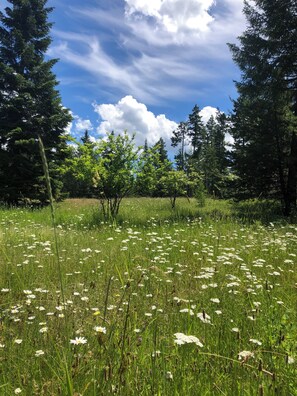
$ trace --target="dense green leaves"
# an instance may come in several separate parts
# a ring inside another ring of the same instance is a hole
[[[98,147],[99,159],[99,166],[97,178],[97,186],[101,203],[105,216],[115,217],[118,213],[121,201],[129,192],[133,188],[135,176],[137,153],[134,146],[134,137],[130,138],[127,133],[116,136],[112,133],[108,135],[106,140],[101,140]]]
[[[253,2],[245,2],[244,12],[249,26],[239,39],[240,45],[230,45],[234,60],[242,70],[242,80],[236,84],[240,96],[234,105],[233,134],[235,141],[234,162],[236,172],[239,177],[238,182],[238,188],[242,196],[271,196],[281,197],[284,204],[285,213],[289,214],[291,207],[296,205],[297,157],[296,158],[297,74],[296,29],[297,23],[297,6],[295,1],[289,0],[257,0]]]
[[[60,169],[63,176],[63,191],[70,197],[82,197],[89,198],[97,196],[95,184],[95,176],[97,172],[97,153],[95,149],[96,145],[91,141],[87,131],[86,130],[84,137],[81,139],[82,143],[78,143],[73,139],[73,143],[67,147],[68,154]]]
[[[148,147],[147,143],[146,141],[144,147],[139,156],[138,161],[137,171],[136,178],[135,193],[140,196],[148,197],[156,195],[156,190],[159,178],[159,173],[162,172],[162,167],[158,150],[158,146]]]
[[[201,182],[208,193],[220,197],[225,195],[225,180],[228,173],[228,166],[229,164],[225,138],[230,129],[230,123],[227,116],[218,110],[215,116],[211,116],[209,120],[206,124],[203,123],[199,107],[195,105],[187,121],[179,123],[178,128],[173,131],[171,142],[173,147],[179,147],[178,152],[175,156],[177,170],[185,171],[187,175],[191,177],[195,172],[197,181]],[[195,194],[193,187],[189,185],[188,190],[189,195]],[[185,151],[188,146],[188,153]]]
[[[71,118],[67,109],[63,108],[59,93],[56,89],[57,81],[51,69],[56,61],[45,59],[45,54],[51,42],[49,34],[51,25],[47,20],[51,8],[45,8],[46,0],[8,0],[12,7],[7,7],[4,13],[0,13],[0,200],[12,203],[43,203],[47,201],[44,185],[41,161],[37,141],[38,135],[42,138],[48,159],[53,180],[54,193],[57,197],[61,186],[57,174],[57,165],[64,158],[65,146],[64,132]]]
[[[62,170],[65,180],[75,186],[77,181],[82,189],[77,191],[82,196],[90,196],[97,197],[100,201],[103,213],[106,218],[114,218],[118,213],[122,199],[130,192],[134,186],[137,169],[137,163],[138,151],[135,147],[134,142],[134,137],[130,138],[126,132],[116,136],[112,133],[108,134],[106,138],[95,143],[90,142],[86,133],[83,139],[83,144],[78,143],[70,148],[72,152],[70,156],[64,163]],[[73,196],[78,196],[73,189]]]
[[[165,175],[161,178],[160,183],[166,196],[169,196],[171,204],[172,209],[175,209],[176,199],[182,196],[187,196],[189,188],[190,183],[190,179],[188,177],[185,172],[181,171],[171,170]]]

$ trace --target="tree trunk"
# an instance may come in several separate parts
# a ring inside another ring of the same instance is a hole
[[[274,110],[274,124],[273,129],[276,142],[277,158],[278,170],[280,186],[281,194],[284,206],[284,215],[288,211],[287,190],[284,171],[284,157],[283,150],[281,146],[280,135],[279,131],[278,122],[277,112],[278,111]]]
[[[288,216],[290,215],[292,207],[296,207],[297,191],[297,137],[295,131],[292,135],[291,146],[291,150],[288,163],[288,171],[287,190],[285,200],[285,215]]]

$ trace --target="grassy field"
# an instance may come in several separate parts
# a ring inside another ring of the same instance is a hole
[[[205,208],[200,208],[194,201],[178,200],[176,211],[171,211],[168,199],[134,199],[124,200],[117,223],[106,223],[100,216],[96,200],[68,200],[56,206],[56,237],[52,226],[49,208],[34,210],[0,208],[0,395],[138,395],[285,395],[297,395],[297,224],[283,221],[276,203],[254,202],[237,205],[224,201],[207,200]]]

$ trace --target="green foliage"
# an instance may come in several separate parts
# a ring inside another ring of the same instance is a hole
[[[108,134],[107,139],[99,142],[98,147],[99,160],[98,165],[98,173],[95,175],[96,179],[96,186],[98,191],[101,204],[105,217],[110,217],[114,218],[118,213],[121,201],[132,189],[134,185],[137,158],[138,154],[134,144],[134,137],[130,138],[126,132],[124,134],[116,136],[112,133]]]
[[[280,198],[284,205],[285,214],[289,214],[292,207],[296,205],[297,163],[297,141],[296,136],[297,114],[297,95],[296,38],[296,28],[297,21],[296,2],[291,0],[281,1],[257,0],[253,3],[245,2],[244,11],[248,25],[247,30],[239,37],[240,45],[229,45],[234,59],[242,71],[242,80],[236,84],[239,94],[238,100],[234,102],[233,135],[235,140],[234,163],[236,172],[239,177],[237,186],[242,197],[269,196]]]
[[[198,180],[196,184],[196,187],[194,191],[194,195],[197,201],[199,207],[205,207],[206,199],[206,190],[204,185],[202,181],[200,180]]]
[[[177,155],[175,157],[177,170],[184,171],[186,171],[187,166],[186,147],[188,144],[188,123],[186,122],[180,122],[177,128],[177,129],[172,132],[171,143],[172,141],[172,147],[177,147],[180,143],[180,148]]]
[[[144,147],[141,151],[137,159],[137,170],[135,175],[136,179],[135,184],[135,188],[134,192],[140,196],[153,196],[158,197],[163,195],[163,190],[161,185],[160,180],[168,171],[172,169],[172,165],[168,158],[165,141],[161,138],[152,147],[148,147],[146,140]]]
[[[192,156],[193,160],[197,163],[197,166],[199,166],[199,162],[201,158],[201,154],[204,142],[205,142],[205,130],[200,113],[200,108],[196,104],[189,115],[187,133],[190,139],[191,144],[193,149]]]
[[[136,176],[135,187],[135,191],[137,195],[147,197],[155,195],[155,191],[158,181],[158,175],[160,166],[157,165],[160,163],[159,158],[159,154],[156,147],[149,148],[146,141],[144,148],[140,154],[138,159],[138,163]]]
[[[227,185],[226,181],[229,172],[228,169],[229,164],[228,155],[226,148],[225,136],[230,130],[230,120],[226,115],[218,110],[215,117],[211,116],[206,125],[203,124],[199,107],[195,105],[189,117],[187,122],[181,122],[173,133],[171,140],[173,148],[180,145],[179,150],[175,157],[177,170],[184,170],[191,178],[195,172],[197,179],[197,184],[203,178],[204,187],[207,193],[215,196],[222,197],[226,194]],[[185,148],[189,144],[193,152],[186,153]],[[187,193],[190,195],[195,192],[190,185]]]
[[[216,117],[211,116],[205,127],[205,141],[202,150],[201,168],[204,179],[204,184],[207,192],[213,196],[219,197],[223,197],[225,188],[225,180],[228,173],[227,168],[228,163],[226,147],[225,136],[228,131],[228,124],[226,114],[217,111]]]
[[[161,181],[162,178],[167,176],[168,172],[172,170],[172,163],[168,158],[168,154],[166,149],[166,145],[163,139],[161,137],[159,140],[153,147],[154,154],[152,158],[153,160],[153,165],[155,169],[156,173],[156,184],[153,192],[153,196],[160,197],[164,196],[164,193]]]
[[[168,172],[167,171],[166,175],[162,176],[160,180],[160,183],[164,192],[164,195],[169,196],[171,204],[172,209],[174,209],[176,202],[176,198],[180,196],[187,196],[190,181],[185,172],[176,170],[172,170]]]
[[[100,201],[103,212],[105,218],[114,218],[117,216],[122,199],[131,191],[134,185],[138,152],[135,148],[134,143],[134,137],[130,138],[126,132],[121,135],[116,136],[112,133],[108,134],[105,140],[101,140],[95,143],[85,140],[83,144],[77,142],[75,146],[69,147],[71,154],[62,167],[62,171],[66,180],[70,180],[74,185],[78,182],[84,187],[83,194],[89,191],[92,196],[96,196]]]
[[[81,139],[82,143],[76,141],[72,138],[72,143],[67,147],[68,153],[67,157],[61,167],[61,171],[63,176],[64,191],[71,197],[95,197],[97,193],[96,190],[96,175],[98,172],[98,154],[96,150],[96,144],[92,143],[87,133],[85,133],[84,137]]]
[[[11,7],[7,7],[4,13],[0,12],[0,200],[10,203],[30,203],[34,202],[43,203],[47,202],[43,172],[37,139],[39,134],[43,140],[49,164],[54,194],[57,198],[61,187],[58,175],[57,166],[64,157],[65,141],[62,137],[71,117],[67,109],[63,108],[59,93],[56,89],[57,81],[51,69],[57,60],[45,61],[45,54],[51,42],[49,32],[52,24],[47,21],[48,15],[53,9],[45,7],[46,1],[42,0],[29,1],[25,0],[10,0]]]

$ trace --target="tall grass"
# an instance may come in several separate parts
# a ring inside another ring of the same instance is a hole
[[[54,239],[54,257],[56,258],[57,270],[59,276],[60,284],[60,290],[61,294],[62,302],[61,308],[65,309],[66,303],[64,287],[64,276],[62,270],[60,255],[55,212],[54,204],[54,200],[52,192],[51,183],[47,159],[44,146],[41,138],[39,135],[38,141],[45,179],[50,207]],[[73,390],[72,379],[69,372],[68,363],[69,359],[67,358],[69,354],[68,352],[66,357],[65,351],[69,352],[69,345],[62,345],[63,350],[62,350],[60,359],[64,367],[65,373],[65,380],[67,392],[68,396],[73,396]],[[62,329],[68,340],[69,337],[68,324],[67,315],[63,314],[65,319],[65,325]],[[44,353],[43,349],[35,353],[42,356]]]
[[[49,207],[36,211],[12,209],[1,210],[0,235],[0,287],[1,309],[0,358],[0,395],[12,395],[18,389],[25,395],[217,395],[296,395],[297,315],[296,271],[297,239],[296,225],[277,222],[270,224],[258,218],[251,222],[238,216],[231,202],[207,201],[206,208],[198,208],[195,203],[179,200],[176,212],[171,210],[168,199],[131,199],[125,200],[117,223],[107,224],[100,218],[96,201],[70,200],[56,206],[57,236],[65,296],[63,301],[55,254],[55,239],[50,221]],[[178,334],[197,337],[200,342],[179,342]]]

